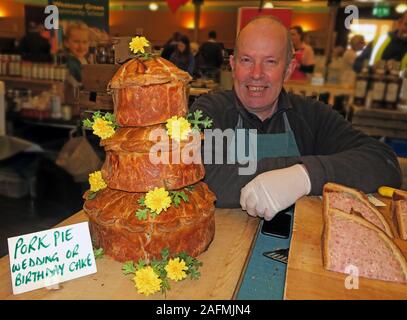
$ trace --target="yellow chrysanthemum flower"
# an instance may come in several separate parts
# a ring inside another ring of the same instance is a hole
[[[101,118],[97,118],[92,125],[93,133],[103,139],[109,138],[114,135],[115,131],[113,127],[113,123],[109,121],[107,121]]]
[[[145,197],[145,202],[146,207],[153,211],[154,211],[158,214],[160,214],[162,210],[166,211],[167,209],[171,204],[171,197],[169,196],[169,192],[167,191],[163,188],[157,188],[157,187],[148,192]]]
[[[185,118],[181,117],[173,116],[173,117],[167,120],[166,126],[167,130],[167,134],[173,139],[177,141],[185,140],[191,131],[191,125]]]
[[[172,280],[177,281],[182,280],[187,277],[186,270],[187,272],[188,268],[186,265],[184,260],[180,260],[180,258],[176,258],[174,259],[170,259],[165,269],[167,272],[168,277]]]
[[[96,192],[107,187],[107,186],[105,182],[102,177],[101,171],[97,171],[95,172],[90,174],[89,177],[90,191],[95,192]]]
[[[137,36],[133,38],[129,45],[129,47],[135,54],[139,52],[141,53],[145,53],[144,47],[148,47],[150,45],[148,40],[144,37],[141,37]]]
[[[160,291],[162,281],[154,271],[152,267],[148,266],[134,272],[135,273],[135,277],[133,279],[135,283],[135,287],[137,288],[138,293],[143,294],[147,296],[151,294],[153,294],[159,291]]]

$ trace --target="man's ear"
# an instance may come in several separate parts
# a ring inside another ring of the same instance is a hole
[[[296,63],[297,63],[295,59],[292,59],[287,67],[285,72],[284,81],[285,81],[289,80],[296,67]]]
[[[235,64],[234,55],[230,55],[229,58],[229,62],[232,70],[233,72],[235,68]]]

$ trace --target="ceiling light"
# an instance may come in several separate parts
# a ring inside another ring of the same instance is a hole
[[[274,6],[271,1],[267,1],[263,6],[263,8],[274,8]]]
[[[149,5],[149,9],[152,11],[157,11],[159,6],[158,5],[157,3],[153,2],[152,1]]]
[[[405,4],[401,4],[397,5],[395,9],[397,13],[402,14],[407,11],[407,5]]]

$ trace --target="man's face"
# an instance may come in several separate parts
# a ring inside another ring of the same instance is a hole
[[[65,42],[66,47],[70,50],[71,53],[79,59],[85,57],[88,52],[89,46],[89,35],[87,31],[86,30],[76,29],[72,29],[69,37]]]
[[[239,37],[237,46],[238,50],[236,57],[230,56],[230,62],[233,72],[234,88],[238,97],[248,111],[257,114],[260,118],[269,111],[273,109],[283,85],[284,80],[288,79],[295,65],[291,62],[286,73],[286,44],[287,42],[284,27],[270,21],[259,20],[247,26],[241,33]]]
[[[405,13],[402,18],[399,22],[398,31],[399,38],[405,41],[407,41],[407,13]]]

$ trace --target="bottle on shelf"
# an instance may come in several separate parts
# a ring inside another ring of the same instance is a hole
[[[20,96],[20,92],[19,90],[15,90],[14,93],[14,101],[13,99],[14,105],[14,109],[16,112],[20,112],[21,110],[22,104],[22,100]]]
[[[407,69],[405,69],[402,74],[402,79],[400,89],[399,98],[397,108],[400,110],[407,111]]]
[[[15,67],[14,65],[15,71],[15,76],[21,77],[21,68],[22,66],[21,55],[16,55],[15,58]]]
[[[382,108],[384,103],[385,90],[386,84],[386,71],[385,66],[386,68],[385,62],[384,60],[380,60],[374,68],[374,72],[372,78],[372,87],[371,85],[373,95],[372,96],[372,102],[371,107],[374,108]]]
[[[401,85],[401,78],[399,77],[400,71],[400,62],[395,61],[388,64],[389,69],[389,73],[386,77],[386,87],[384,101],[384,107],[388,109],[396,109],[398,101],[399,96],[399,92]]]
[[[368,60],[364,60],[363,65],[361,72],[357,75],[355,83],[355,88],[354,97],[353,101],[355,105],[364,106],[366,101],[366,97],[369,89],[369,85],[370,79],[369,73]]]
[[[59,119],[62,117],[62,113],[61,98],[58,92],[56,85],[53,85],[52,87],[51,100],[51,117],[55,119]]]

